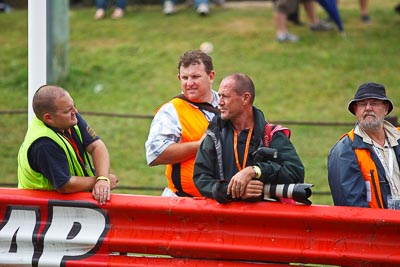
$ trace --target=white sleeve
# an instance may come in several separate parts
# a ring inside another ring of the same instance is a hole
[[[161,107],[157,112],[154,117],[151,124],[149,133],[147,141],[145,143],[147,165],[155,160],[170,144],[180,142],[182,133],[182,128],[179,121],[177,112],[173,104],[168,102]]]

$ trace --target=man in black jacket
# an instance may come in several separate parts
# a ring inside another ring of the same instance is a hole
[[[241,72],[225,77],[221,82],[218,93],[219,97],[218,107],[222,113],[215,117],[208,127],[205,138],[200,145],[196,158],[193,177],[196,186],[202,195],[216,200],[222,204],[236,200],[251,199],[262,199],[265,185],[276,184],[291,184],[304,182],[304,167],[293,145],[288,137],[290,132],[287,128],[276,128],[268,146],[278,151],[277,158],[267,157],[256,161],[256,151],[261,147],[265,146],[265,128],[266,122],[262,111],[253,106],[255,95],[255,88],[251,78]]]

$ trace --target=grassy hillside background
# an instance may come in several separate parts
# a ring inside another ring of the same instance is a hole
[[[132,187],[163,187],[166,183],[163,172],[164,166],[149,168],[145,163],[144,144],[154,110],[180,91],[176,76],[178,56],[187,50],[198,48],[203,41],[214,43],[213,59],[217,76],[214,87],[217,91],[220,79],[233,72],[244,72],[251,76],[256,84],[257,94],[255,105],[263,110],[268,120],[281,123],[292,129],[292,139],[306,167],[306,182],[314,184],[314,195],[312,199],[315,204],[332,204],[330,196],[317,194],[317,192],[328,192],[326,158],[330,148],[341,134],[348,130],[355,119],[345,108],[360,84],[369,81],[383,83],[395,105],[392,115],[399,116],[400,94],[400,16],[392,10],[396,2],[390,0],[370,1],[371,25],[365,25],[359,21],[358,0],[340,1],[341,14],[347,38],[343,38],[337,31],[316,33],[309,31],[307,27],[298,27],[289,24],[290,31],[300,36],[301,42],[294,44],[281,44],[274,41],[273,13],[270,5],[243,7],[214,7],[209,17],[200,17],[191,9],[180,5],[180,13],[167,17],[161,14],[161,5],[129,5],[126,15],[122,20],[115,21],[108,18],[101,21],[93,21],[94,7],[86,7],[69,10],[70,30],[69,76],[57,84],[69,90],[81,112],[103,112],[128,115],[141,115],[136,117],[85,115],[86,119],[108,145],[112,162],[112,171],[120,177],[120,185]],[[27,10],[15,10],[7,14],[0,13],[1,34],[0,39],[0,133],[1,137],[0,164],[0,183],[16,183],[17,153],[27,127],[27,113],[15,114],[11,111],[27,109],[28,66],[27,31]],[[113,192],[160,195],[160,191],[145,190],[119,189]],[[317,123],[349,123],[343,126],[322,126]],[[308,22],[304,11],[301,7],[301,20]],[[319,17],[326,18],[325,12],[318,7]],[[313,122],[311,126],[299,122]]]

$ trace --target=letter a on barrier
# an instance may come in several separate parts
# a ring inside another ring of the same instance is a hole
[[[8,206],[2,223],[0,226],[0,263],[6,265],[13,265],[18,264],[18,266],[32,266],[32,260],[34,253],[33,237],[35,232],[37,232],[37,222],[39,218],[39,211],[35,208],[30,209],[26,207],[16,207]]]

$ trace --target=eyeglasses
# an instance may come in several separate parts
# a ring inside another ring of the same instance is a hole
[[[383,105],[385,103],[381,100],[362,100],[357,102],[356,103],[357,107],[364,108],[365,108],[369,105],[370,107],[375,108]]]

